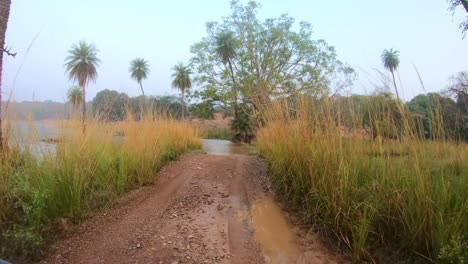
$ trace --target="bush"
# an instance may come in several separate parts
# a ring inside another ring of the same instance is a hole
[[[441,249],[439,253],[438,257],[441,263],[454,264],[468,264],[468,240],[464,239],[460,236],[456,236],[456,237],[450,240],[449,244],[444,245]]]

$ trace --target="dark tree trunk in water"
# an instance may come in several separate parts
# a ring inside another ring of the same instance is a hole
[[[3,62],[3,58],[5,43],[5,41],[7,26],[8,21],[10,12],[11,0],[0,0],[0,45],[2,49],[0,53],[0,142],[0,146],[3,150],[4,145],[2,129],[2,118],[3,120],[2,111],[2,80]]]

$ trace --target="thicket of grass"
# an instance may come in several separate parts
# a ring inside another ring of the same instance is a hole
[[[374,121],[399,132],[403,140],[382,139],[379,135],[374,141],[371,136],[363,136],[362,127],[355,125],[348,129],[342,125],[344,117],[325,100],[319,101],[296,100],[293,112],[285,111],[292,105],[282,104],[272,109],[267,116],[266,127],[259,129],[257,136],[257,150],[268,161],[273,174],[272,179],[278,193],[302,212],[306,221],[336,236],[340,242],[348,248],[356,262],[372,259],[378,263],[389,262],[384,257],[395,255],[410,262],[431,260],[457,264],[464,259],[468,262],[468,148],[466,143],[448,141],[444,138],[429,141],[419,138],[410,119],[403,116],[399,129],[395,127],[392,120],[384,109],[371,109],[371,117]],[[351,118],[357,125],[362,117],[352,115],[358,111],[351,111]],[[389,130],[376,128],[378,134],[385,136]]]
[[[232,138],[232,132],[227,128],[201,128],[200,131],[201,137],[205,139],[214,139],[231,140]]]
[[[63,132],[54,150],[37,150],[37,137],[31,134],[20,137],[10,135],[8,147],[0,155],[0,225],[1,229],[0,246],[0,257],[8,259],[16,258],[24,261],[28,258],[38,256],[51,236],[64,221],[79,221],[111,203],[121,194],[138,186],[152,184],[155,180],[156,173],[166,162],[174,159],[180,154],[192,148],[199,148],[201,143],[196,131],[188,123],[165,118],[149,117],[139,121],[129,119],[123,122],[106,124],[92,121],[87,123],[85,134],[80,125],[73,122],[64,123]]]

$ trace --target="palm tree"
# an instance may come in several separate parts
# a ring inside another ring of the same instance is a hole
[[[4,0],[0,1],[0,45],[1,49],[0,54],[0,147],[3,148],[3,144],[2,123],[2,114],[1,110],[2,110],[1,104],[2,100],[2,80],[1,75],[2,77],[3,63],[3,54],[5,50],[4,48],[5,44],[5,39],[8,21],[10,12],[11,0]],[[14,56],[15,55],[11,54],[7,51],[7,54],[10,55]]]
[[[67,95],[68,102],[70,103],[75,113],[77,109],[78,109],[78,107],[83,101],[83,95],[80,87],[76,86],[73,86],[68,90]]]
[[[81,41],[76,44],[73,44],[69,51],[69,55],[65,61],[66,73],[71,81],[77,81],[82,90],[82,117],[83,129],[85,129],[86,113],[86,85],[91,81],[95,82],[97,78],[97,68],[101,61],[97,57],[97,53],[98,51],[95,46],[84,41]]]
[[[217,55],[221,60],[223,64],[228,66],[233,85],[234,95],[234,115],[236,118],[238,109],[237,104],[237,98],[238,94],[232,64],[232,60],[236,55],[236,41],[234,37],[234,33],[231,31],[225,31],[220,33],[215,37],[216,41],[216,47],[215,51]]]
[[[184,119],[185,115],[185,109],[184,98],[186,89],[190,89],[192,84],[191,81],[190,76],[192,72],[188,65],[186,67],[183,63],[179,62],[179,63],[175,65],[172,69],[174,72],[172,75],[173,78],[172,87],[180,90],[181,92],[182,108],[182,116]]]
[[[381,56],[382,62],[385,68],[391,72],[394,84],[395,91],[396,93],[397,99],[399,102],[399,96],[395,79],[394,71],[395,72],[399,66],[400,61],[399,58],[399,51],[391,49],[389,50],[384,50]]]
[[[142,58],[136,58],[130,62],[130,66],[129,71],[131,74],[131,78],[135,79],[138,83],[140,86],[143,96],[145,96],[145,95],[142,84],[142,80],[147,78],[148,75],[150,71],[148,61]]]

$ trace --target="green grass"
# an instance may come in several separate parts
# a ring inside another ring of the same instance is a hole
[[[278,194],[301,211],[305,221],[320,228],[326,233],[331,234],[335,243],[338,241],[348,249],[356,263],[372,259],[379,263],[384,261],[387,256],[397,255],[396,259],[406,259],[409,263],[432,260],[450,263],[440,252],[444,247],[446,252],[462,252],[460,258],[466,258],[468,250],[454,250],[451,245],[454,239],[459,239],[458,245],[468,245],[468,146],[464,143],[458,143],[441,140],[425,141],[412,136],[408,129],[404,140],[374,140],[345,131],[339,122],[340,118],[339,113],[333,116],[327,109],[327,101],[320,104],[303,103],[294,115],[285,115],[282,106],[269,114],[266,127],[259,129],[257,136],[257,150],[268,162],[273,173],[272,180]]]
[[[68,125],[58,143],[55,153],[43,152],[38,156],[33,150],[34,136],[27,136],[28,141],[10,138],[9,147],[0,154],[0,224],[1,229],[0,246],[0,257],[19,262],[26,262],[39,257],[62,222],[78,222],[111,203],[120,195],[136,187],[154,183],[156,173],[166,162],[176,159],[179,155],[187,150],[200,147],[200,140],[196,132],[188,123],[160,118],[155,120],[149,118],[139,122],[129,120],[113,125],[94,122],[88,122],[85,135],[81,131],[81,127],[77,124],[72,123]],[[125,136],[117,140],[113,136],[117,130]],[[25,147],[19,152],[19,143]]]

